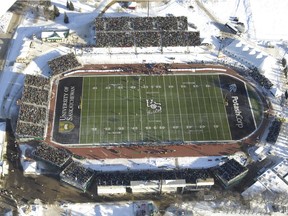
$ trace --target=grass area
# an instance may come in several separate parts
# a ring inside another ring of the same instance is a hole
[[[151,142],[206,141],[231,140],[231,135],[226,112],[218,75],[168,75],[164,76],[107,76],[83,77],[83,87],[81,103],[81,112],[80,143],[104,143]]]

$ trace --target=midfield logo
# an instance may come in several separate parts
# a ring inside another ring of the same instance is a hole
[[[229,91],[235,93],[237,90],[237,85],[235,84],[230,84],[229,87]]]

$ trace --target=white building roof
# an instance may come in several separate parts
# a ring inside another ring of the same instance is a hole
[[[262,175],[258,177],[258,181],[266,188],[271,191],[276,193],[287,192],[288,190],[288,186],[281,178],[277,176],[277,174],[270,169],[267,170],[267,171],[262,174]]]
[[[42,39],[47,38],[52,38],[50,39],[57,38],[65,38],[67,37],[69,33],[69,29],[46,29],[48,30],[43,30],[41,34],[41,37]]]
[[[288,159],[284,159],[284,160],[274,167],[273,170],[281,176],[282,178],[288,174]]]
[[[265,191],[267,189],[258,181],[255,182],[255,183],[248,188],[243,192],[242,193],[241,195],[244,197],[252,197]]]

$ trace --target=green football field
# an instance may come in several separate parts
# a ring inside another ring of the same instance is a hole
[[[153,76],[108,76],[83,77],[81,105],[80,143],[115,143],[146,142],[167,142],[212,141],[231,140],[231,135],[223,97],[220,85],[219,75],[175,75]]]

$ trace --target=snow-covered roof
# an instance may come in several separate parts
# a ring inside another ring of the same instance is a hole
[[[41,37],[42,39],[46,39],[46,38],[48,39],[67,38],[67,37],[69,33],[69,29],[46,29],[41,32]]]
[[[258,181],[255,182],[255,183],[248,188],[243,192],[242,193],[241,195],[244,197],[252,197],[256,195],[265,191],[267,189]]]
[[[288,159],[284,159],[283,161],[276,165],[273,169],[278,175],[282,177],[282,178],[288,174]]]
[[[273,86],[270,90],[271,93],[276,97],[280,97],[283,93],[279,88]]]
[[[255,154],[259,155],[260,154],[261,154],[264,149],[264,146],[261,146],[255,150]]]
[[[265,187],[269,190],[276,193],[280,193],[287,192],[288,190],[288,185],[274,172],[270,169],[267,170],[267,171],[262,174],[262,175],[258,177],[258,181]]]

